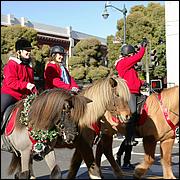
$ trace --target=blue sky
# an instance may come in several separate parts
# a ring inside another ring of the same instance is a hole
[[[14,15],[16,18],[25,17],[30,21],[35,22],[51,25],[57,26],[65,28],[71,25],[73,30],[81,32],[88,34],[105,38],[109,35],[115,35],[116,31],[117,20],[123,18],[123,13],[112,8],[108,8],[109,16],[107,20],[103,19],[102,14],[104,7],[106,1],[1,1],[1,14],[5,15],[10,14]],[[143,5],[146,7],[150,1],[110,1],[112,5],[120,9],[123,9],[124,3],[127,10],[127,15],[128,15],[130,8],[136,5]],[[157,2],[163,5],[165,4],[165,1],[152,1]]]

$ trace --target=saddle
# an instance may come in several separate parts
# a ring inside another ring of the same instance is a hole
[[[137,98],[137,114],[140,115],[141,113],[141,111],[147,98],[147,96],[142,94],[140,94]]]
[[[4,113],[3,118],[1,124],[1,136],[3,134],[8,123],[10,119],[10,115],[14,107],[14,105],[11,105],[7,107]]]
[[[1,150],[12,153],[13,152],[17,153],[16,152],[14,148],[6,136],[4,132],[5,132],[6,127],[8,124],[11,118],[11,113],[14,107],[14,105],[10,105],[5,111],[3,117],[3,119],[1,125],[1,142],[2,142],[1,146]]]

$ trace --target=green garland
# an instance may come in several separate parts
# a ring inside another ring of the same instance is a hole
[[[28,113],[32,102],[36,97],[38,95],[34,94],[30,94],[32,95],[28,95],[23,101],[24,101],[23,106],[24,104],[24,109],[21,111],[20,120],[21,123],[27,126],[28,124]]]
[[[54,140],[58,135],[58,133],[55,129],[53,130],[38,130],[36,131],[32,130],[30,131],[30,135],[36,140],[40,142],[47,142],[48,140],[50,141]]]
[[[57,130],[53,129],[55,130],[36,130],[36,131],[32,129],[33,130],[29,130],[30,132],[30,134],[33,138],[34,139],[38,141],[39,142],[47,142],[48,140],[51,141],[55,139],[58,135],[59,134]],[[27,98],[24,99],[24,109],[21,111],[20,120],[21,123],[27,126],[28,124],[28,115],[30,107],[32,102],[37,96],[36,94],[30,94],[32,95],[28,95]]]

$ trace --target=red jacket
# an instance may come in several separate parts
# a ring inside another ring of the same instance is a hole
[[[9,94],[18,100],[20,100],[31,93],[31,91],[26,88],[28,82],[33,83],[34,83],[34,72],[31,65],[30,66],[24,65],[20,62],[22,61],[14,57],[10,57],[7,64],[5,65],[3,74],[4,78],[2,83],[1,92],[7,94]]]
[[[144,82],[139,79],[137,71],[134,69],[134,65],[141,60],[145,52],[145,48],[143,47],[141,47],[139,51],[134,55],[133,56],[125,57],[120,58],[117,62],[116,67],[115,67],[118,72],[118,74],[121,78],[125,79],[129,88],[131,93],[134,94],[139,94],[140,92],[140,88],[143,83]]]
[[[70,75],[68,72],[67,70],[67,72],[70,78],[70,84],[68,84],[64,83],[61,79],[61,71],[62,71],[59,65],[58,64],[54,64],[50,62],[47,65],[47,66],[44,72],[45,84],[45,89],[59,88],[63,88],[69,90],[73,89],[72,88],[72,87],[76,87],[79,88],[75,81]]]

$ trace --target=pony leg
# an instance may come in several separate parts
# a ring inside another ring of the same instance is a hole
[[[61,171],[59,167],[56,162],[55,156],[55,152],[56,151],[52,150],[45,155],[45,160],[51,172],[50,179],[62,179],[62,176]]]
[[[174,139],[168,139],[166,140],[165,140],[160,143],[161,157],[161,162],[163,170],[163,178],[166,179],[176,179],[176,178],[173,173],[172,170],[171,162],[172,160],[172,150],[174,142]]]
[[[77,173],[79,169],[83,159],[82,160],[81,154],[76,148],[72,158],[70,167],[67,177],[67,179],[75,179]]]
[[[83,136],[80,136],[77,145],[76,149],[80,152],[83,159],[86,164],[87,168],[88,168],[88,172],[91,179],[101,179],[101,173],[100,168],[96,165],[94,156],[93,152],[92,145],[88,142],[87,141]]]
[[[30,168],[31,156],[31,151],[32,150],[28,149],[21,152],[21,172],[17,172],[15,175],[15,179],[30,179],[30,170],[29,166]]]
[[[21,152],[21,166],[22,164],[21,169],[22,167],[21,171],[23,172],[29,170],[31,159],[31,149],[28,149]]]
[[[104,133],[100,142],[97,147],[96,152],[97,163],[99,166],[100,168],[100,165],[102,153],[104,153],[107,159],[111,165],[113,171],[117,178],[121,178],[123,177],[123,173],[121,169],[115,160],[113,154],[112,150],[113,136],[105,134]]]
[[[150,137],[144,137],[143,140],[143,144],[145,153],[144,157],[144,161],[135,167],[134,173],[134,177],[140,179],[145,175],[150,167],[154,162],[155,158],[155,151],[157,142],[156,142],[152,136]]]
[[[30,170],[30,179],[36,179],[33,171],[33,159],[31,155],[29,168]]]

